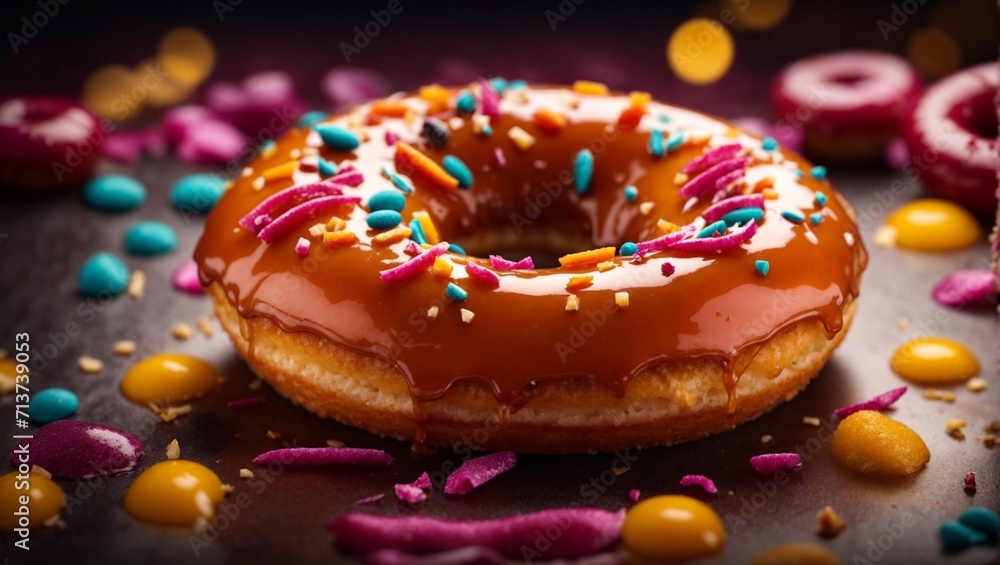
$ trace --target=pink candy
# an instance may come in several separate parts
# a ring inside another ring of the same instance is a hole
[[[871,399],[858,403],[836,409],[834,413],[838,418],[843,419],[850,415],[863,410],[883,410],[893,405],[907,391],[907,387],[903,386],[888,391]]]
[[[772,474],[779,470],[786,469],[790,469],[798,465],[801,459],[799,455],[795,453],[776,453],[774,454],[764,454],[756,456],[750,458],[750,464],[759,474],[766,475]]]
[[[201,295],[205,292],[200,282],[198,272],[198,267],[195,261],[191,259],[187,259],[178,265],[172,272],[172,280],[176,289],[192,294]]]
[[[494,269],[501,270],[530,269],[534,269],[534,265],[532,257],[529,256],[516,262],[507,260],[500,256],[496,255],[490,255],[489,257],[491,265]]]
[[[934,288],[932,294],[934,299],[942,305],[958,308],[991,305],[996,301],[996,279],[994,273],[988,269],[966,269],[951,273],[939,282]]]
[[[36,431],[31,439],[17,440],[10,451],[10,460],[15,467],[20,463],[19,446],[28,446],[28,464],[40,466],[57,478],[72,479],[86,479],[97,476],[109,476],[133,470],[143,454],[143,443],[139,438],[119,430],[85,422],[72,420],[58,420],[42,427]]]
[[[681,478],[680,483],[683,486],[697,485],[703,488],[707,492],[715,495],[718,491],[714,481],[703,475],[687,475]]]
[[[500,282],[500,277],[494,272],[470,261],[466,265],[466,269],[470,276],[490,286],[497,286]]]
[[[268,451],[254,458],[253,463],[261,464],[274,462],[292,466],[309,466],[335,464],[356,465],[387,466],[392,462],[393,458],[385,452],[380,450],[342,447],[320,447],[316,448],[290,448]]]
[[[258,237],[265,242],[270,244],[300,224],[306,219],[332,208],[348,205],[352,205],[361,201],[360,197],[339,195],[332,195],[313,199],[292,208],[268,224],[258,233]]]
[[[460,467],[447,478],[444,490],[446,494],[466,494],[475,488],[491,480],[497,476],[512,469],[516,464],[516,455],[512,452],[498,452],[465,461]]]

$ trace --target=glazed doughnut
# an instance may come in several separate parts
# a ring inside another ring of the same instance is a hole
[[[986,63],[953,74],[930,87],[904,123],[904,137],[913,157],[911,166],[931,191],[964,205],[983,218],[992,218],[997,211],[996,176],[1000,161],[997,150],[997,118],[995,101],[1000,80],[1000,70],[995,63]]]
[[[871,51],[849,51],[826,54],[797,61],[783,70],[773,84],[771,94],[773,111],[780,126],[802,127],[805,133],[804,152],[811,158],[826,162],[850,164],[881,161],[887,143],[899,135],[901,122],[922,91],[922,80],[917,71],[903,59],[890,54]]]
[[[11,189],[27,191],[33,190],[44,191],[73,187],[90,178],[101,156],[99,144],[102,136],[97,117],[88,109],[74,101],[62,98],[38,96],[9,98],[0,102],[0,186]]]
[[[825,171],[714,118],[654,101],[645,93],[611,94],[600,84],[578,83],[572,87],[509,87],[499,94],[486,82],[457,90],[433,86],[364,105],[309,128],[290,130],[270,153],[253,161],[212,210],[194,256],[220,321],[251,368],[283,394],[315,413],[384,435],[432,443],[529,452],[591,452],[681,442],[725,430],[795,396],[822,367],[850,326],[866,256],[851,209],[825,179]],[[560,256],[558,263],[535,265],[515,248]]]

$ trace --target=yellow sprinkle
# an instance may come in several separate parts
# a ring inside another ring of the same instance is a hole
[[[144,295],[145,281],[145,275],[143,271],[136,270],[133,273],[129,283],[127,291],[130,296],[134,298],[140,298]]]
[[[967,382],[967,387],[970,391],[975,392],[981,392],[987,388],[987,381],[980,377],[974,377]]]
[[[472,311],[463,308],[460,310],[461,314],[461,318],[464,324],[469,324],[474,319],[475,315]]]
[[[579,275],[577,276],[572,276],[566,285],[566,290],[570,291],[583,289],[591,285],[593,280],[593,275]]]
[[[664,234],[673,233],[680,230],[680,226],[664,219],[659,219],[657,223],[658,229]]]
[[[536,139],[530,134],[519,126],[514,126],[508,130],[508,136],[521,150],[526,151],[530,149],[535,143]]]
[[[251,479],[254,477],[254,473],[250,470],[246,468],[241,468],[239,471],[239,479]]]
[[[873,238],[873,242],[878,246],[883,247],[895,247],[897,236],[897,229],[891,226],[881,226],[876,232]]]
[[[766,444],[771,442],[772,440],[773,442],[773,436],[769,434],[766,434],[761,436],[760,441],[762,444]]]
[[[429,215],[426,211],[421,210],[413,213],[413,218],[418,220],[423,230],[429,244],[434,245],[440,242],[440,236],[437,229]]]
[[[101,360],[88,356],[81,356],[78,361],[78,366],[81,371],[88,374],[93,374],[101,372],[104,368],[104,364]]]
[[[442,257],[436,257],[433,264],[432,271],[435,277],[444,278],[449,278],[453,271],[453,265]]]
[[[263,189],[265,185],[265,178],[261,176],[256,178],[251,182],[251,186],[255,191],[259,191]]]
[[[334,247],[346,245],[351,245],[357,241],[357,238],[353,232],[347,231],[336,231],[334,232],[327,232],[323,234],[323,241],[326,246],[330,247]]]
[[[765,199],[770,200],[777,200],[778,196],[777,192],[771,188],[762,189],[762,193]]]
[[[630,105],[632,107],[644,110],[652,98],[651,94],[647,92],[634,91],[630,93]]]
[[[949,418],[946,422],[946,430],[949,432],[954,432],[960,430],[964,428],[968,425],[966,420],[958,418]]]
[[[686,173],[678,172],[674,178],[674,183],[677,185],[682,185],[688,183],[689,177]]]
[[[431,319],[435,319],[438,315],[439,311],[439,307],[437,306],[433,306],[427,309],[427,317]]]
[[[819,427],[821,424],[821,420],[817,417],[803,417],[802,421],[804,425],[815,427]]]
[[[207,337],[211,337],[214,332],[214,327],[211,320],[204,316],[200,316],[196,322],[198,329]]]
[[[611,270],[615,268],[615,263],[612,261],[604,261],[597,265],[599,272],[605,272]]]
[[[173,439],[168,445],[166,451],[166,458],[169,460],[175,460],[180,458],[180,450],[179,443],[177,439]]]
[[[327,223],[325,227],[325,231],[331,231],[331,232],[344,230],[346,226],[346,221],[341,218],[337,217],[332,217]]]
[[[373,237],[373,243],[384,245],[397,242],[412,235],[412,230],[408,227],[401,225],[387,231],[380,233]]]
[[[317,237],[321,237],[328,230],[324,224],[315,224],[309,228],[309,232],[311,236]]]
[[[573,83],[573,90],[578,93],[583,94],[599,96],[603,96],[609,94],[609,89],[605,84],[598,82],[582,80],[578,80]]]
[[[642,215],[649,215],[654,206],[653,202],[646,201],[640,204],[639,208]]]
[[[577,311],[579,308],[579,298],[575,295],[570,295],[566,296],[565,311]]]
[[[285,178],[290,178],[297,169],[299,165],[297,161],[289,161],[289,162],[266,169],[262,171],[263,178],[267,181],[275,180]]]
[[[191,325],[183,322],[175,324],[172,330],[172,335],[176,338],[182,340],[187,340],[193,335],[194,331]]]
[[[137,348],[136,342],[131,340],[121,340],[114,343],[112,349],[113,353],[120,356],[128,356],[135,352]]]
[[[630,296],[628,292],[623,291],[621,292],[615,292],[615,299],[617,306],[624,309],[629,307]]]

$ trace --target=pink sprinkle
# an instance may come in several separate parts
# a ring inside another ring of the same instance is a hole
[[[638,502],[640,498],[641,494],[640,490],[636,489],[631,489],[629,492],[629,499],[633,502]]]
[[[663,235],[654,239],[638,243],[636,255],[641,259],[645,254],[662,250],[667,248],[672,244],[685,238],[692,234],[695,230],[694,225],[687,225],[677,231]]]
[[[491,286],[497,286],[500,282],[500,277],[495,273],[473,262],[469,261],[466,265],[467,272],[473,277]]]
[[[370,496],[357,500],[354,504],[355,506],[362,505],[367,505],[381,500],[386,496],[383,494],[377,494]]]
[[[994,273],[988,269],[966,269],[951,273],[939,282],[934,288],[932,294],[934,299],[942,305],[959,308],[974,306],[992,305],[996,298],[997,283]]]
[[[497,476],[512,469],[516,463],[516,455],[510,451],[494,453],[465,461],[458,469],[447,478],[444,490],[446,494],[457,494],[462,495],[466,494],[475,488],[491,480]]]
[[[680,485],[685,486],[696,485],[702,487],[707,492],[713,494],[717,494],[718,490],[714,482],[704,475],[686,475],[680,479]]]
[[[534,269],[534,265],[532,257],[530,256],[516,262],[510,261],[498,255],[490,255],[489,257],[491,265],[494,269],[501,270]]]
[[[964,481],[965,489],[975,492],[977,489],[976,476],[976,472],[969,472],[964,476]]]
[[[495,147],[494,152],[495,161],[498,169],[503,169],[506,167],[507,161],[504,153],[501,147]]]
[[[340,169],[337,174],[332,177],[328,180],[336,183],[354,187],[359,186],[363,181],[363,174],[359,171],[349,166]]]
[[[189,128],[195,123],[216,120],[218,119],[214,112],[207,107],[195,105],[182,105],[166,111],[161,119],[161,123],[166,140],[171,144],[177,144],[185,137]]]
[[[390,131],[386,130],[384,137],[385,142],[387,146],[392,146],[396,144],[399,139],[397,135]]]
[[[307,255],[311,246],[311,242],[305,238],[300,237],[297,242],[294,249],[297,254],[303,256]]]
[[[750,458],[750,464],[759,474],[768,475],[783,469],[790,469],[796,466],[800,463],[800,456],[796,453],[776,453],[774,454],[764,454],[756,456]]]
[[[689,175],[702,172],[712,166],[735,157],[742,147],[740,143],[734,143],[721,146],[707,151],[685,164],[681,171],[683,173]]]
[[[675,266],[669,262],[665,262],[661,264],[661,274],[666,277],[671,276],[675,271]]]
[[[198,267],[194,260],[188,259],[180,263],[172,272],[172,280],[175,287],[179,290],[192,294],[200,295],[204,293],[204,289],[200,282],[198,274]]]
[[[360,197],[352,196],[334,195],[313,199],[292,208],[271,222],[258,233],[258,237],[266,243],[271,244],[287,232],[299,225],[302,221],[328,209],[348,205],[352,205],[361,201]]]
[[[227,402],[226,406],[229,408],[247,408],[262,405],[266,402],[266,398],[261,396],[256,397],[249,397],[231,400]]]
[[[269,451],[262,454],[253,459],[254,464],[261,464],[275,462],[292,466],[309,466],[335,464],[383,466],[388,466],[394,458],[382,450],[341,447],[319,447],[317,448],[288,448]]]
[[[752,158],[747,157],[745,158],[737,158],[726,160],[714,165],[687,182],[679,191],[680,196],[685,199],[702,196],[715,190],[716,182],[722,177],[734,171],[740,170],[744,170],[750,162]]]
[[[698,238],[687,239],[671,243],[668,247],[673,250],[698,252],[719,251],[739,245],[750,239],[755,235],[757,228],[755,220],[751,219],[746,225],[734,229],[729,234],[718,237]]]
[[[863,410],[883,410],[893,405],[907,390],[907,386],[902,386],[888,391],[873,398],[865,401],[836,409],[834,413],[836,417],[843,419],[850,415]]]
[[[241,131],[228,123],[219,120],[195,121],[188,125],[183,136],[178,142],[176,151],[179,159],[186,164],[222,164],[241,160],[246,146],[246,139]]]
[[[731,197],[721,201],[708,207],[702,214],[702,216],[708,225],[720,219],[726,214],[732,211],[748,207],[759,208],[764,208],[764,200],[763,194],[750,194]]]
[[[333,518],[326,528],[336,539],[337,544],[347,550],[361,554],[387,549],[423,554],[439,552],[471,546],[483,546],[499,551],[508,556],[522,558],[522,547],[536,548],[540,558],[552,559],[580,557],[593,554],[614,544],[620,537],[625,511],[612,512],[590,508],[552,509],[551,510],[490,520],[464,521],[449,521],[419,516],[380,516],[364,513],[350,513]],[[545,546],[536,545],[538,534],[558,524],[560,535],[547,537]]]
[[[481,113],[493,119],[499,119],[500,115],[499,109],[500,97],[489,81],[480,78],[480,105]]]
[[[396,484],[394,488],[396,496],[399,500],[411,504],[417,504],[426,500],[427,496],[422,489],[409,484]]]
[[[255,232],[267,225],[270,221],[262,224],[260,218],[266,216],[279,207],[292,203],[298,203],[323,196],[331,196],[343,194],[343,187],[329,180],[293,186],[275,193],[262,201],[241,219],[239,223],[242,227]]]
[[[418,255],[423,252],[423,248],[413,240],[409,240],[405,246],[404,251],[407,255],[414,256]]]
[[[729,192],[730,185],[737,182],[745,177],[745,169],[737,169],[718,178],[715,183],[715,187],[716,191],[720,191],[727,195]]]
[[[434,261],[434,259],[446,252],[449,245],[445,242],[441,242],[402,264],[386,270],[380,271],[379,275],[382,282],[390,282],[404,279],[420,271],[429,267]]]
[[[884,155],[885,163],[891,170],[902,171],[905,166],[909,163],[911,155],[908,146],[903,138],[899,137],[889,142],[886,147]]]
[[[412,483],[412,485],[422,489],[428,489],[432,487],[432,484],[430,479],[428,473],[424,472]]]
[[[365,556],[365,565],[507,565],[508,561],[501,553],[489,548],[474,546],[470,546],[426,555],[419,555],[408,553],[393,549],[385,549],[377,550]],[[587,565],[598,565],[588,563]]]

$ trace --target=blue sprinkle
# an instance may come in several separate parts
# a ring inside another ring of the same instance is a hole
[[[453,253],[461,255],[465,255],[467,254],[465,250],[463,248],[456,244],[449,244],[448,250]]]
[[[72,416],[77,412],[79,405],[79,400],[76,394],[69,390],[62,388],[48,388],[37,393],[32,397],[28,410],[29,417],[34,424],[43,425]]]
[[[821,223],[822,222],[824,217],[821,213],[814,213],[809,216],[810,221],[813,225],[817,225]]]
[[[493,132],[491,125],[487,124],[485,124],[482,129],[481,131],[484,136],[491,136]]]
[[[669,123],[671,120],[669,116],[664,114],[660,114],[659,119],[662,123]]]
[[[418,219],[412,219],[408,226],[411,230],[411,239],[418,244],[427,244],[428,242],[422,226]]]
[[[584,149],[578,152],[574,160],[574,182],[577,193],[582,195],[588,191],[593,177],[594,163],[594,159],[593,155],[589,149]]]
[[[826,205],[828,199],[826,195],[822,192],[817,192],[815,196],[815,200],[818,205],[822,207]]]
[[[367,217],[367,223],[372,229],[381,230],[389,229],[399,225],[402,220],[401,214],[394,210],[381,210],[370,213]]]
[[[334,162],[321,158],[319,158],[317,165],[320,175],[325,178],[333,176],[337,174],[338,170],[338,166]]]
[[[394,173],[390,173],[389,177],[393,185],[400,190],[406,193],[413,193],[414,189],[412,185],[405,179],[401,176]]]
[[[320,110],[312,110],[300,116],[296,123],[296,128],[304,128],[313,125],[326,119],[329,115],[328,113]]]
[[[146,188],[137,179],[124,175],[105,175],[93,179],[86,184],[83,191],[83,197],[86,204],[95,209],[107,212],[122,212],[132,210],[143,204],[147,196]]]
[[[524,89],[528,86],[526,81],[521,79],[513,80],[508,82],[506,89],[509,90],[515,90]]]
[[[678,132],[671,135],[667,140],[667,151],[673,151],[679,148],[683,143],[686,137],[685,132]]]
[[[800,179],[803,178],[804,174],[802,171],[797,169],[796,171],[795,169],[795,176]]]
[[[634,186],[626,186],[624,190],[625,197],[627,202],[633,203],[637,200],[638,196],[638,189]]]
[[[959,517],[958,522],[985,534],[990,537],[996,537],[1000,532],[1000,517],[997,513],[990,509],[985,507],[971,507],[963,512]]]
[[[633,242],[625,242],[620,248],[619,252],[621,256],[631,256],[635,255],[638,251],[638,245]]]
[[[815,179],[820,180],[824,180],[827,175],[827,169],[823,166],[816,166],[811,169],[810,173]]]
[[[315,125],[312,130],[318,132],[324,143],[330,148],[335,150],[346,151],[353,150],[359,147],[360,141],[356,134],[345,128],[340,126],[328,125]]]
[[[764,218],[764,212],[761,208],[748,207],[732,211],[724,215],[721,219],[727,226],[731,226],[741,224],[747,224],[752,219],[759,223]]]
[[[767,151],[772,151],[777,149],[778,145],[777,141],[772,137],[769,136],[764,138],[762,144],[762,148]]]
[[[697,233],[696,238],[706,238],[713,237],[716,233],[723,234],[727,228],[726,222],[719,220],[707,226]]]
[[[272,149],[276,148],[276,142],[273,140],[268,140],[258,145],[258,152],[264,153]]]
[[[765,260],[755,260],[755,268],[758,273],[763,276],[767,275],[769,271],[769,262]]]
[[[458,186],[461,188],[468,188],[472,186],[473,182],[473,175],[471,171],[460,158],[450,155],[446,155],[442,161],[443,168],[452,176],[458,180]]]
[[[456,109],[459,113],[470,114],[474,112],[477,106],[475,98],[468,90],[462,90],[456,101]]]
[[[658,158],[663,156],[665,153],[663,134],[661,130],[654,130],[650,132],[648,149],[651,155]]]
[[[172,186],[170,196],[172,204],[178,211],[187,214],[204,214],[210,212],[224,192],[225,182],[221,177],[210,174],[194,174],[183,177]]]
[[[787,210],[781,212],[781,216],[787,220],[793,223],[802,223],[805,219],[804,215],[797,211]]]
[[[501,94],[506,90],[508,85],[507,80],[502,77],[494,77],[489,80],[490,83],[497,92]]]
[[[116,296],[125,290],[131,276],[129,269],[120,259],[110,253],[100,252],[89,257],[82,265],[78,273],[78,284],[81,294],[90,297]]]
[[[175,230],[170,226],[164,223],[155,221],[144,221],[133,224],[127,228],[124,238],[124,247],[127,252],[135,255],[146,256],[158,256],[172,251],[178,246],[178,237]]]
[[[386,190],[375,193],[369,200],[368,205],[369,211],[374,212],[382,210],[389,210],[401,212],[405,206],[406,200],[402,193],[390,190]]]
[[[945,549],[959,550],[988,541],[987,535],[962,523],[954,522],[944,522],[939,527],[939,536]]]
[[[447,297],[455,301],[465,301],[469,293],[457,285],[453,283],[448,283],[446,290]]]

